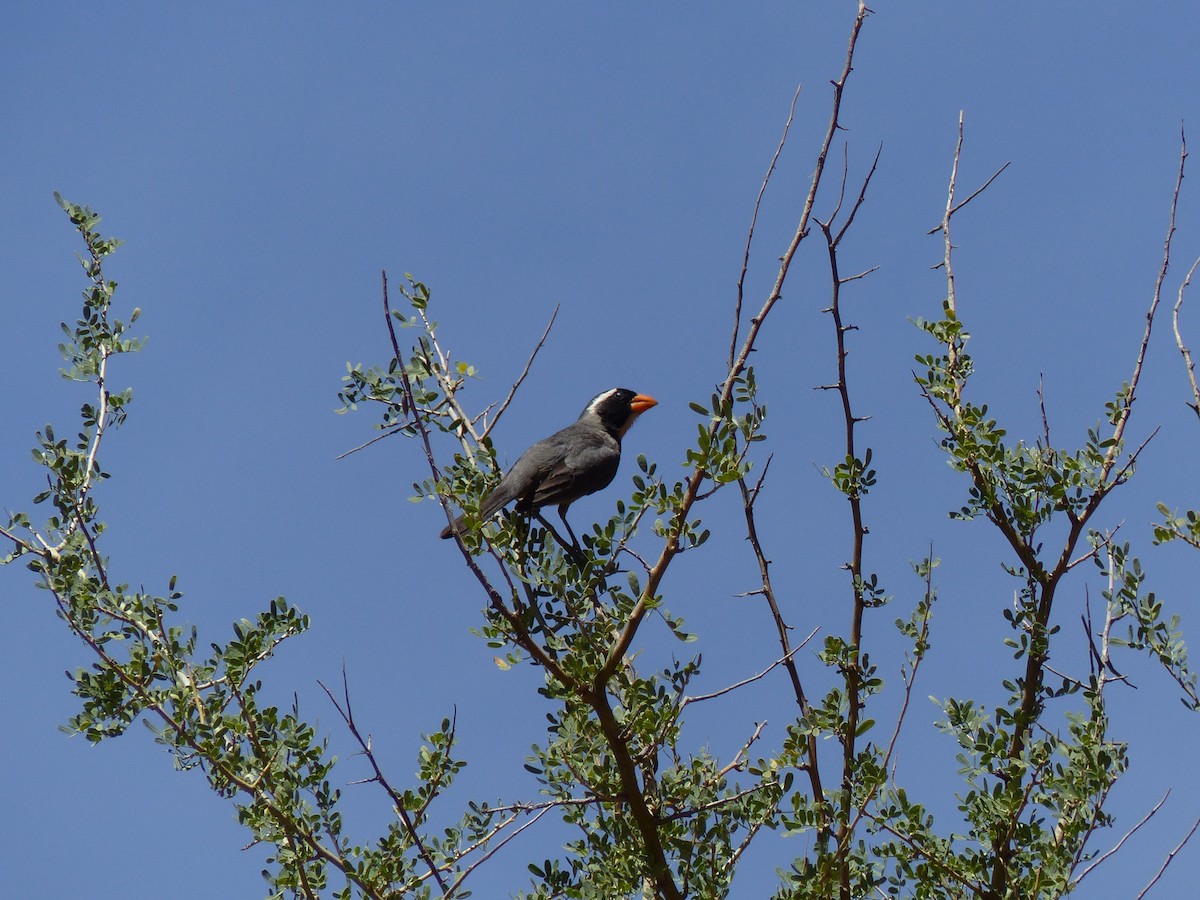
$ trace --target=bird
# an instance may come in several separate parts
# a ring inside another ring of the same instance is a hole
[[[515,499],[517,512],[536,514],[544,506],[555,505],[574,542],[579,546],[566,518],[566,510],[575,500],[609,486],[616,474],[621,456],[621,440],[638,417],[659,402],[652,397],[624,388],[612,388],[599,394],[590,401],[575,422],[529,447],[496,486],[482,498],[479,508],[480,520],[485,520]],[[440,537],[446,539],[461,531],[465,516],[461,516],[442,530]]]

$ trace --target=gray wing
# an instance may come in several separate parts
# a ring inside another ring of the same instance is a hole
[[[606,433],[594,428],[565,429],[546,441],[554,444],[551,464],[545,467],[528,503],[528,508],[568,505],[583,496],[600,490],[610,484],[618,469],[620,458],[620,444]]]

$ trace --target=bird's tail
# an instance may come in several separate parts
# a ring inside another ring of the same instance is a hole
[[[503,482],[481,500],[479,511],[479,520],[486,523],[498,510],[515,498]],[[465,515],[460,515],[452,525],[447,525],[440,533],[441,539],[448,539],[456,532],[462,533]]]

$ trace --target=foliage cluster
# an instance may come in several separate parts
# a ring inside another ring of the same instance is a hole
[[[947,461],[966,481],[966,497],[954,518],[987,520],[1005,540],[1017,600],[1005,615],[1013,667],[999,676],[1006,696],[993,710],[968,697],[944,697],[940,728],[958,744],[959,821],[946,826],[896,778],[894,753],[921,664],[932,648],[936,558],[917,561],[911,609],[893,619],[906,662],[894,680],[871,661],[863,623],[894,602],[868,561],[864,506],[876,484],[875,448],[861,446],[847,360],[843,291],[856,279],[839,270],[840,245],[866,198],[872,165],[855,200],[842,189],[827,221],[813,215],[866,7],[860,5],[810,189],[772,289],[754,316],[744,316],[740,288],[726,376],[696,412],[696,440],[680,452],[682,478],[643,456],[611,516],[569,546],[547,522],[511,512],[480,523],[478,500],[499,475],[490,433],[509,403],[471,415],[460,396],[476,369],[443,352],[427,286],[412,277],[400,288],[405,308],[393,309],[385,275],[382,296],[393,357],[381,366],[349,365],[339,397],[344,409],[377,408],[381,436],[402,435],[419,442],[429,469],[414,482],[415,498],[465,510],[469,527],[455,539],[486,604],[479,632],[503,667],[536,666],[549,726],[526,763],[539,791],[535,799],[457,802],[448,792],[461,768],[452,716],[425,736],[410,786],[400,787],[382,770],[353,713],[349,689],[325,691],[396,815],[384,834],[361,840],[345,833],[333,742],[300,713],[263,703],[258,667],[310,621],[281,598],[234,626],[231,640],[202,647],[196,629],[183,623],[175,579],[157,596],[111,579],[94,488],[103,478],[100,444],[127,416],[132,391],[111,389],[109,362],[142,346],[113,311],[114,284],[102,269],[119,242],[100,235],[95,212],[59,199],[85,244],[83,312],[65,331],[63,376],[95,390],[73,441],[46,426],[33,453],[49,484],[33,501],[53,508],[40,525],[19,511],[0,530],[45,590],[92,660],[72,676],[80,709],[66,727],[95,743],[142,720],[182,769],[198,769],[270,855],[266,875],[271,897],[466,897],[492,855],[549,815],[571,826],[573,837],[561,854],[531,853],[529,898],[719,897],[728,895],[748,847],[764,834],[809,834],[813,841],[779,878],[775,898],[1035,898],[1068,894],[1105,858],[1097,837],[1113,823],[1105,801],[1131,760],[1128,746],[1112,732],[1107,706],[1110,687],[1122,679],[1117,653],[1144,653],[1162,665],[1193,710],[1200,700],[1178,620],[1146,586],[1146,574],[1131,548],[1096,523],[1106,497],[1134,477],[1140,448],[1127,450],[1127,432],[1162,284],[1160,276],[1134,369],[1079,447],[1013,440],[970,390],[974,366],[953,280],[952,219],[972,197],[956,203],[957,150],[944,221],[946,294],[940,318],[915,323],[934,347],[917,357],[916,386],[928,402]],[[811,236],[825,239],[837,377],[829,386],[845,414],[845,452],[823,472],[847,508],[846,625],[824,635],[812,663],[803,663],[776,595],[756,513],[770,464],[767,409],[751,359],[800,244]],[[659,626],[686,648],[693,636],[667,602],[671,566],[681,554],[701,552],[718,523],[706,520],[705,501],[722,491],[739,493],[746,537],[780,646],[777,662],[746,681],[709,695],[689,694],[700,658],[638,652]],[[689,706],[725,702],[751,680],[785,675],[796,713],[772,747],[760,726],[728,760],[685,743],[682,732]],[[1097,568],[1107,587],[1086,631],[1088,671],[1062,674],[1049,667],[1052,650],[1066,640],[1055,608],[1065,580],[1080,566]],[[1199,544],[1198,513],[1165,507],[1156,538]],[[892,690],[901,711],[886,727],[874,718],[875,699]],[[812,682],[833,685],[810,697]]]

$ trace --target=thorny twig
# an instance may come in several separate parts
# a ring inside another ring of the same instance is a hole
[[[1170,851],[1152,880],[1140,891],[1135,900],[1142,900],[1160,879],[1170,865],[1200,827],[1200,819],[1197,819],[1180,842]]]
[[[730,403],[735,386],[756,346],[759,334],[768,316],[782,296],[782,290],[796,252],[808,232],[812,210],[824,171],[826,159],[834,137],[841,126],[839,121],[843,92],[853,66],[855,47],[869,10],[860,0],[858,13],[852,27],[842,73],[833,81],[834,95],[828,126],[794,235],[781,257],[774,284],[757,314],[751,318],[741,346],[718,392],[720,403]],[[680,534],[707,474],[702,466],[696,466],[685,483],[682,499],[667,529],[666,543],[657,562],[653,565],[641,594],[625,625],[610,646],[606,662],[596,677],[597,685],[606,683],[624,659],[646,614],[651,607],[672,560],[681,552]],[[814,796],[823,797],[815,765],[809,768],[810,778],[814,778]],[[710,437],[715,435],[721,423],[715,419],[709,429]]]
[[[1040,547],[1018,532],[1007,515],[999,493],[978,459],[963,459],[963,465],[987,503],[986,516],[1001,531],[1039,591],[1030,624],[1033,633],[1047,636],[1056,590],[1063,576],[1078,562],[1071,557],[1091,518],[1114,487],[1124,482],[1152,433],[1121,467],[1117,465],[1143,368],[1163,283],[1167,272],[1186,155],[1186,144],[1181,154],[1160,267],[1132,374],[1120,393],[1105,454],[1098,466],[1096,487],[1081,508],[1063,511],[1070,526],[1058,557],[1048,569],[1040,559]],[[1038,713],[1047,654],[1027,652],[1020,699],[1007,753],[1010,766],[1003,779],[1022,777],[1019,762]],[[950,228],[952,216],[981,192],[977,191],[960,204],[954,201],[963,136],[961,113],[944,218],[940,227],[945,248],[942,262],[947,286],[946,310],[951,316],[958,313],[952,257],[954,248]],[[946,342],[947,371],[954,373],[950,396],[944,399],[948,412],[939,408],[926,388],[923,392],[941,423],[952,435],[957,433],[964,415],[962,402],[963,376],[957,372],[961,344],[957,339]],[[998,829],[993,839],[996,845],[988,896],[1003,896],[1009,887],[1008,876],[1019,805],[1006,826]]]
[[[1200,417],[1200,386],[1197,382],[1194,363],[1190,349],[1185,345],[1180,325],[1180,313],[1186,290],[1190,285],[1193,276],[1200,264],[1200,258],[1197,258],[1187,273],[1179,288],[1177,298],[1173,308],[1172,324],[1177,347],[1182,356],[1188,376],[1193,399],[1188,405]]]
[[[952,216],[963,208],[970,202],[985,191],[1010,165],[1012,161],[1007,161],[975,191],[964,200],[956,204],[948,204],[946,214],[947,218]],[[926,234],[931,236],[943,231],[945,227],[946,219],[929,230]],[[962,120],[962,115],[960,111],[959,128],[960,139],[958,143],[958,150],[961,150]],[[955,170],[957,169],[958,153],[956,149]]]
[[[920,631],[918,637],[918,648],[906,675],[902,674],[905,686],[901,707],[896,716],[895,724],[886,750],[879,766],[880,772],[885,772],[891,767],[899,737],[911,703],[912,694],[919,668],[926,655],[934,595],[932,575],[934,566],[933,547],[930,544],[925,583],[925,612],[920,621]],[[866,791],[856,810],[855,817],[850,826],[849,832],[853,833],[859,821],[868,814],[867,809],[877,791]]]
[[[415,848],[444,895],[448,896],[450,892],[436,864],[425,846],[420,833],[405,806],[402,795],[390,784],[377,762],[369,736],[364,738],[358,728],[353,715],[348,685],[347,674],[343,663],[342,675],[343,685],[343,703],[339,702],[330,689],[318,679],[318,684],[328,697],[371,766],[374,775],[369,780],[379,784],[391,799],[394,808]]]

